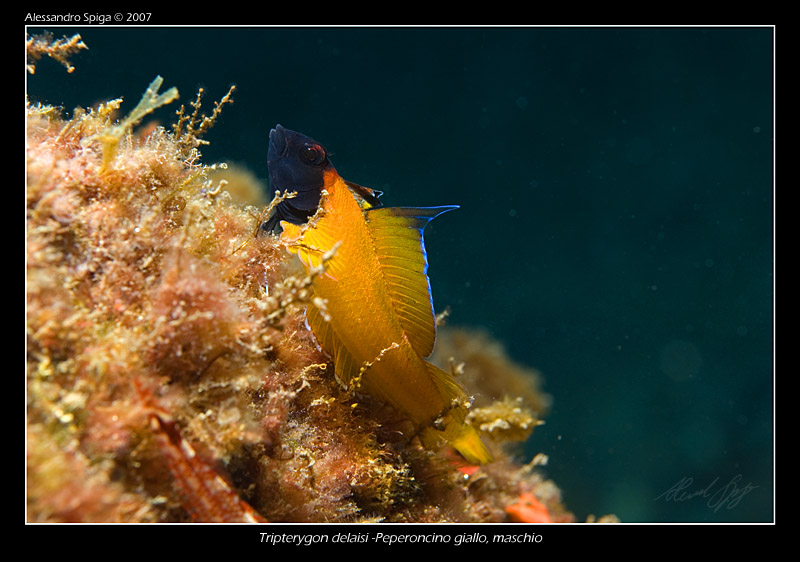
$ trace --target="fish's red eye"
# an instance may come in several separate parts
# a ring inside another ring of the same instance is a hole
[[[325,160],[325,151],[320,146],[312,145],[306,145],[301,149],[300,154],[301,158],[306,162],[313,165],[317,165],[322,164]]]

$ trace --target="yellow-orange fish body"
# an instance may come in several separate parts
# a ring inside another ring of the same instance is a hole
[[[278,126],[270,135],[270,173],[274,188],[291,190],[292,185],[286,185],[287,169],[291,169],[291,179],[304,187],[315,183],[319,189],[315,204],[312,189],[305,190],[297,207],[283,210],[282,239],[291,252],[296,252],[307,269],[324,268],[314,281],[315,296],[324,301],[324,311],[312,304],[307,308],[307,320],[321,347],[332,356],[338,380],[348,389],[362,391],[390,404],[409,418],[419,431],[423,444],[433,448],[447,441],[470,462],[485,463],[492,458],[474,429],[465,422],[470,400],[452,376],[425,360],[433,350],[436,332],[422,231],[431,218],[456,207],[412,208],[374,207],[373,191],[343,180],[329,162],[323,148],[313,140]],[[309,166],[305,173],[296,170]]]

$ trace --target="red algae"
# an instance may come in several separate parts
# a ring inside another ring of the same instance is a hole
[[[518,502],[506,507],[506,511],[513,522],[524,523],[549,523],[553,522],[547,509],[533,494],[525,492],[520,497]]]
[[[179,113],[179,127],[153,127],[147,136],[130,134],[151,107],[173,101],[178,92],[158,94],[161,82],[156,79],[128,118],[112,122],[112,112],[123,106],[119,99],[65,118],[57,108],[28,105],[27,114],[27,505],[30,522],[270,522],[502,522],[531,519],[533,493],[554,522],[575,519],[562,505],[558,488],[531,465],[519,465],[512,449],[528,436],[550,403],[524,369],[516,369],[497,346],[479,357],[469,346],[488,347],[486,337],[452,330],[446,350],[456,361],[467,360],[466,375],[458,375],[476,401],[475,422],[489,439],[496,462],[480,467],[466,466],[447,451],[426,452],[403,417],[369,397],[349,394],[337,386],[329,359],[317,346],[303,319],[304,307],[314,298],[310,279],[302,273],[276,238],[258,231],[265,215],[259,189],[232,186],[243,182],[240,170],[227,191],[226,166],[201,164],[201,134],[208,129],[231,94],[215,105],[210,118],[200,114],[200,98]],[[491,385],[500,370],[507,384],[502,391]]]

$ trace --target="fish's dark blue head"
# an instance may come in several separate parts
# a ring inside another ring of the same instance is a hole
[[[277,124],[269,133],[268,163],[270,191],[296,192],[295,197],[285,200],[278,204],[270,217],[260,228],[271,233],[282,220],[295,224],[303,224],[316,212],[320,201],[321,191],[324,186],[324,172],[333,168],[326,150],[323,146],[309,137],[285,128]]]

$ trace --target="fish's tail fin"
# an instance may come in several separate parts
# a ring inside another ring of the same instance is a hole
[[[420,436],[424,446],[431,449],[441,446],[443,441],[460,453],[468,462],[479,465],[486,464],[492,461],[492,456],[481,439],[476,429],[466,421],[468,403],[462,389],[452,378],[439,368],[426,362],[429,370],[436,381],[440,383],[440,391],[452,400],[453,406],[430,426],[423,429]]]
[[[486,464],[492,461],[492,456],[480,438],[475,428],[454,418],[445,422],[445,427],[441,430],[430,427],[424,428],[420,436],[423,444],[426,448],[433,449],[441,446],[445,442],[452,447],[471,464],[480,465]]]
[[[493,458],[491,454],[482,441],[475,428],[469,425],[465,425],[460,428],[459,434],[454,439],[450,440],[450,445],[464,457],[470,464],[481,465],[492,462]]]

